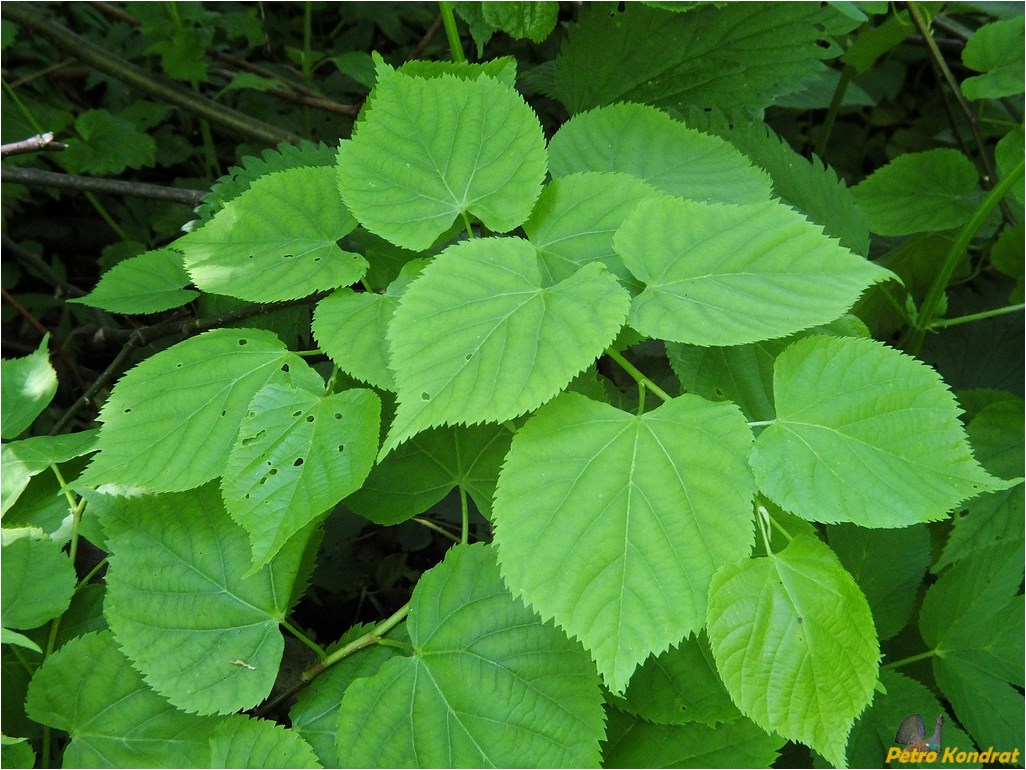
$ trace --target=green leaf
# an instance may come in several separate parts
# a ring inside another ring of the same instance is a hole
[[[5,768],[23,768],[30,769],[36,767],[36,757],[33,749],[27,738],[11,738],[3,735],[0,750],[0,760]]]
[[[60,464],[95,451],[98,430],[90,430],[77,433],[51,436],[36,436],[4,444],[0,450],[3,472],[0,476],[0,511],[6,514],[18,499],[32,478],[52,465]]]
[[[890,639],[905,627],[911,618],[918,591],[931,560],[931,544],[928,530],[922,525],[892,530],[874,530],[844,524],[827,527],[828,541],[844,567],[855,579],[870,605],[878,635],[881,640]]]
[[[317,292],[352,284],[363,276],[369,266],[363,256],[341,250],[336,242],[355,228],[356,222],[338,196],[333,169],[325,167],[291,169],[271,174],[254,181],[250,188],[228,203],[204,226],[172,244],[185,254],[185,265],[197,287],[205,291],[255,302],[271,302],[298,298]]]
[[[402,296],[389,330],[391,366],[395,373],[398,397],[397,414],[382,449],[382,456],[421,430],[436,426],[501,421],[517,417],[552,398],[605,350],[621,327],[627,311],[628,294],[600,264],[588,264],[568,278],[551,286],[544,280],[535,247],[517,238],[488,238],[459,243],[442,252]]]
[[[42,654],[42,649],[33,641],[27,636],[6,628],[2,628],[2,643],[12,645],[23,647],[37,653]]]
[[[1023,660],[1025,635],[1022,593],[1023,565],[1021,548],[1012,544],[959,562],[946,571],[927,592],[919,615],[919,628],[923,639],[933,653],[933,672],[940,689],[951,703],[960,721],[981,747],[1024,746]]]
[[[483,19],[495,29],[500,29],[516,39],[527,38],[536,43],[542,43],[554,29],[557,21],[559,6],[557,2],[528,2],[482,3]]]
[[[28,715],[38,722],[67,732],[71,740],[63,755],[63,767],[204,767],[209,765],[209,738],[220,719],[195,716],[179,711],[147,687],[142,677],[118,648],[109,632],[88,634],[71,640],[47,658],[32,680],[26,704]]]
[[[766,558],[748,559],[723,567],[713,577],[709,592],[709,640],[718,669],[730,695],[743,713],[764,729],[805,744],[822,754],[832,766],[844,766],[844,750],[852,723],[872,700],[878,671],[879,649],[869,605],[850,575],[842,567],[831,550],[813,537],[802,535],[794,538],[784,551]]]
[[[703,626],[709,578],[718,567],[748,554],[752,544],[752,481],[745,460],[753,437],[737,407],[685,395],[638,416],[569,392],[537,412],[516,435],[499,479],[494,508],[495,537],[504,577],[512,592],[581,641],[594,657],[610,691],[622,693],[637,666],[652,653],[660,653]]]
[[[951,149],[935,149],[901,155],[875,171],[851,190],[856,202],[867,215],[871,232],[881,235],[902,235],[955,228],[967,222],[974,210],[972,195],[978,188],[978,176],[973,164],[961,152]]]
[[[294,731],[266,720],[248,718],[241,715],[234,715],[220,722],[210,739],[210,768],[317,768],[322,767],[309,745]]]
[[[894,275],[842,248],[799,214],[777,202],[734,206],[664,198],[640,202],[614,237],[614,244],[625,265],[647,288],[633,300],[628,323],[640,333],[670,341],[719,346],[736,345],[784,336],[815,325],[830,322],[846,313],[866,287]]]
[[[994,150],[996,170],[999,179],[1003,179],[1012,174],[1018,162],[1022,160],[1022,149],[1024,142],[1024,130],[1022,126],[1017,126],[1004,135],[998,142]],[[1020,175],[1018,183],[1009,191],[1009,196],[1021,206],[1026,202],[1026,185]],[[1022,231],[1022,223],[1014,227],[1007,227],[1002,231],[1002,235],[1018,230],[1017,235],[1019,247],[1016,251],[1016,256],[1021,257],[1023,240]],[[1017,271],[1010,274],[1021,277],[1023,268],[1022,262],[1020,258],[1017,262]],[[992,251],[992,261],[995,255]]]
[[[324,385],[303,360],[288,352],[276,335],[255,329],[218,329],[190,338],[150,357],[126,373],[114,388],[98,419],[102,422],[98,443],[100,451],[78,482],[85,486],[107,485],[116,490],[178,491],[198,486],[223,473],[231,447],[254,394],[268,382],[280,382],[288,376],[283,370],[297,369],[297,376],[307,375]]]
[[[816,4],[759,2],[709,6],[678,15],[630,3],[621,12],[599,4],[582,11],[556,61],[556,85],[558,96],[571,113],[627,100],[675,108],[690,104],[706,107],[759,109],[771,105],[777,97],[800,90],[824,68],[820,61],[842,53],[834,38],[858,25],[834,9]]]
[[[27,356],[16,359],[3,359],[0,366],[0,433],[3,439],[13,439],[26,430],[51,401],[57,390],[57,375],[50,363],[48,351],[49,334],[44,334],[37,350]]]
[[[478,509],[489,518],[500,467],[510,447],[511,433],[505,426],[497,425],[436,427],[419,434],[397,448],[372,469],[365,483],[345,500],[346,507],[378,524],[394,525],[422,513],[445,498],[455,486],[461,486],[470,494]]]
[[[963,94],[969,99],[995,99],[1024,93],[1024,69],[1026,65],[1022,43],[1024,36],[1024,16],[1020,14],[1011,18],[993,22],[980,27],[967,42],[962,53],[962,61],[969,68],[987,74],[966,78],[961,85]]]
[[[468,81],[448,75],[428,80],[393,73],[379,82],[350,139],[341,142],[338,154],[338,186],[347,205],[365,227],[399,246],[419,250],[427,248],[463,214],[474,215],[492,232],[507,232],[526,220],[539,193],[546,168],[544,137],[536,115],[513,89],[488,77]]]
[[[635,672],[623,697],[612,700],[617,708],[652,723],[661,724],[684,724],[699,722],[710,726],[737,720],[740,714],[727,693],[717,672],[705,634],[690,637],[659,655],[649,657]]]
[[[512,88],[516,87],[517,73],[517,60],[510,55],[495,59],[474,63],[470,62],[438,61],[415,59],[404,62],[396,71],[402,74],[427,79],[437,78],[449,74],[465,80],[477,80],[483,77],[489,77]],[[391,73],[391,68],[375,53],[375,62],[380,64],[382,79],[386,79]],[[467,5],[462,1],[460,5]]]
[[[971,750],[973,743],[950,716],[932,691],[917,681],[893,670],[883,669],[880,674],[880,681],[883,691],[876,695],[872,704],[863,714],[851,732],[847,752],[849,767],[882,767],[890,748],[907,749],[894,741],[896,734],[904,719],[911,714],[920,713],[928,726],[927,733],[932,733],[936,717],[944,714],[943,745],[945,749]],[[939,762],[933,766],[950,766],[954,763],[961,767],[980,767],[979,763],[957,761],[951,757],[947,763]],[[905,765],[892,759],[889,763],[892,767]],[[929,766],[929,763],[914,763],[920,766]],[[943,759],[944,751],[938,754],[938,759]]]
[[[553,181],[545,187],[531,217],[523,226],[530,242],[536,247],[551,280],[563,280],[586,264],[599,261],[622,282],[633,283],[632,278],[613,247],[613,235],[640,200],[659,195],[655,189],[635,177],[619,173],[584,172],[570,175]]]
[[[135,314],[159,312],[184,305],[197,296],[197,292],[182,288],[190,283],[190,278],[184,267],[181,254],[171,249],[157,249],[120,262],[104,274],[93,291],[83,297],[68,299],[69,302],[82,304],[118,313]]]
[[[786,509],[810,521],[849,522],[868,527],[898,527],[941,519],[958,503],[981,492],[1005,488],[1009,484],[991,476],[974,460],[960,421],[956,401],[936,372],[919,362],[873,340],[811,336],[794,343],[777,358],[774,373],[774,393],[777,417],[758,437],[749,460],[761,491]]]
[[[341,767],[578,767],[597,766],[599,742],[603,734],[602,697],[593,666],[580,646],[537,617],[509,595],[502,583],[491,547],[480,544],[454,546],[441,564],[424,574],[414,590],[407,625],[415,654],[386,661],[375,674],[352,682],[342,702],[337,740]]]
[[[225,713],[251,708],[267,696],[275,680],[284,647],[278,625],[287,615],[309,532],[298,534],[265,566],[251,576],[252,555],[246,533],[228,517],[214,484],[190,492],[132,499],[105,513],[103,523],[111,553],[105,614],[120,645],[151,686],[179,708],[204,714]]]
[[[575,116],[561,127],[553,137],[549,147],[551,174],[556,179],[580,172],[620,172],[629,174],[670,195],[696,200],[729,203],[759,203],[770,199],[771,183],[766,173],[752,165],[751,161],[722,139],[690,129],[658,109],[640,104],[617,104]]]
[[[682,768],[693,767],[716,768],[772,767],[785,740],[778,736],[767,732],[748,719],[741,718],[728,724],[713,727],[699,724],[677,725],[659,725],[632,718],[612,708],[608,713],[607,739],[605,743],[603,768]]]
[[[75,121],[75,130],[79,137],[67,141],[67,149],[59,154],[60,162],[70,173],[117,176],[129,168],[140,168],[156,164],[157,144],[153,136],[131,120],[122,115],[115,115],[105,109],[93,109],[82,112]]]
[[[9,629],[33,629],[61,615],[69,606],[76,584],[76,574],[71,561],[59,544],[35,531],[27,529],[13,530],[5,528],[3,532],[2,557],[0,561],[2,596],[2,626]]]
[[[372,467],[377,450],[380,418],[380,400],[372,391],[355,389],[324,396],[282,385],[268,384],[255,393],[229,456],[221,484],[223,498],[229,514],[248,533],[252,546],[254,567],[263,565],[279,551],[295,533],[338,503],[344,497],[360,487]]]

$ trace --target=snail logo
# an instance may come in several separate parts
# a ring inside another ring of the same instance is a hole
[[[943,715],[939,715],[936,719],[934,731],[930,738],[925,738],[925,725],[921,715],[916,713],[908,716],[903,720],[895,736],[895,742],[905,746],[911,751],[925,752],[930,751],[937,751],[941,748],[943,720]]]

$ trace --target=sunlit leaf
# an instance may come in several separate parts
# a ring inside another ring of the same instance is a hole
[[[781,552],[765,558],[747,559],[721,568],[713,577],[709,592],[709,639],[717,667],[729,693],[742,712],[762,728],[803,743],[820,752],[833,766],[843,766],[845,746],[853,721],[872,700],[879,666],[879,648],[870,609],[858,587],[830,550],[815,538],[803,535],[796,538]]]
[[[2,571],[2,625],[10,629],[33,629],[60,615],[68,608],[77,580],[73,565],[58,543],[42,535],[34,536],[31,530],[12,531],[5,528],[0,563]]]
[[[95,451],[98,431],[90,430],[76,433],[47,436],[34,436],[17,441],[5,442],[0,449],[3,472],[0,477],[0,510],[5,514],[17,501],[32,478],[52,465],[63,463]]]
[[[22,433],[48,405],[56,392],[58,383],[56,372],[50,364],[48,350],[49,334],[45,334],[36,351],[19,359],[3,359],[0,370],[0,434],[5,439],[13,439]]]
[[[505,579],[513,593],[580,640],[593,655],[609,689],[620,694],[638,665],[653,653],[658,654],[704,625],[708,580],[716,569],[749,553],[753,535],[751,512],[752,483],[745,461],[752,435],[737,407],[683,395],[639,417],[570,392],[540,410],[517,433],[499,479],[494,508],[495,538]]]
[[[311,748],[296,731],[263,719],[253,719],[238,714],[221,721],[210,738],[210,767],[218,768],[321,768]]]
[[[190,283],[190,278],[184,267],[182,255],[171,249],[156,249],[120,262],[104,274],[93,291],[83,297],[71,299],[67,301],[104,309],[113,312],[130,314],[153,313],[184,305],[196,297],[198,292],[183,288]]]

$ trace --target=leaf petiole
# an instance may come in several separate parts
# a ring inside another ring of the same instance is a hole
[[[625,358],[619,352],[612,348],[607,348],[606,353],[624,369],[638,383],[639,387],[647,388],[657,395],[662,401],[667,402],[673,398],[660,388],[648,378],[636,367]]]

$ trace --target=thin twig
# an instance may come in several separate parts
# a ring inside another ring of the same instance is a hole
[[[192,207],[200,204],[206,192],[202,191],[137,182],[67,174],[27,168],[0,168],[0,182],[74,190],[84,192],[96,192],[139,197],[177,202]]]
[[[0,146],[0,157],[44,151],[60,151],[66,149],[67,145],[54,141],[54,132],[45,132],[26,139]]]
[[[424,35],[410,54],[406,58],[407,61],[418,59],[430,43],[442,25],[442,16],[438,15],[435,19]]]

